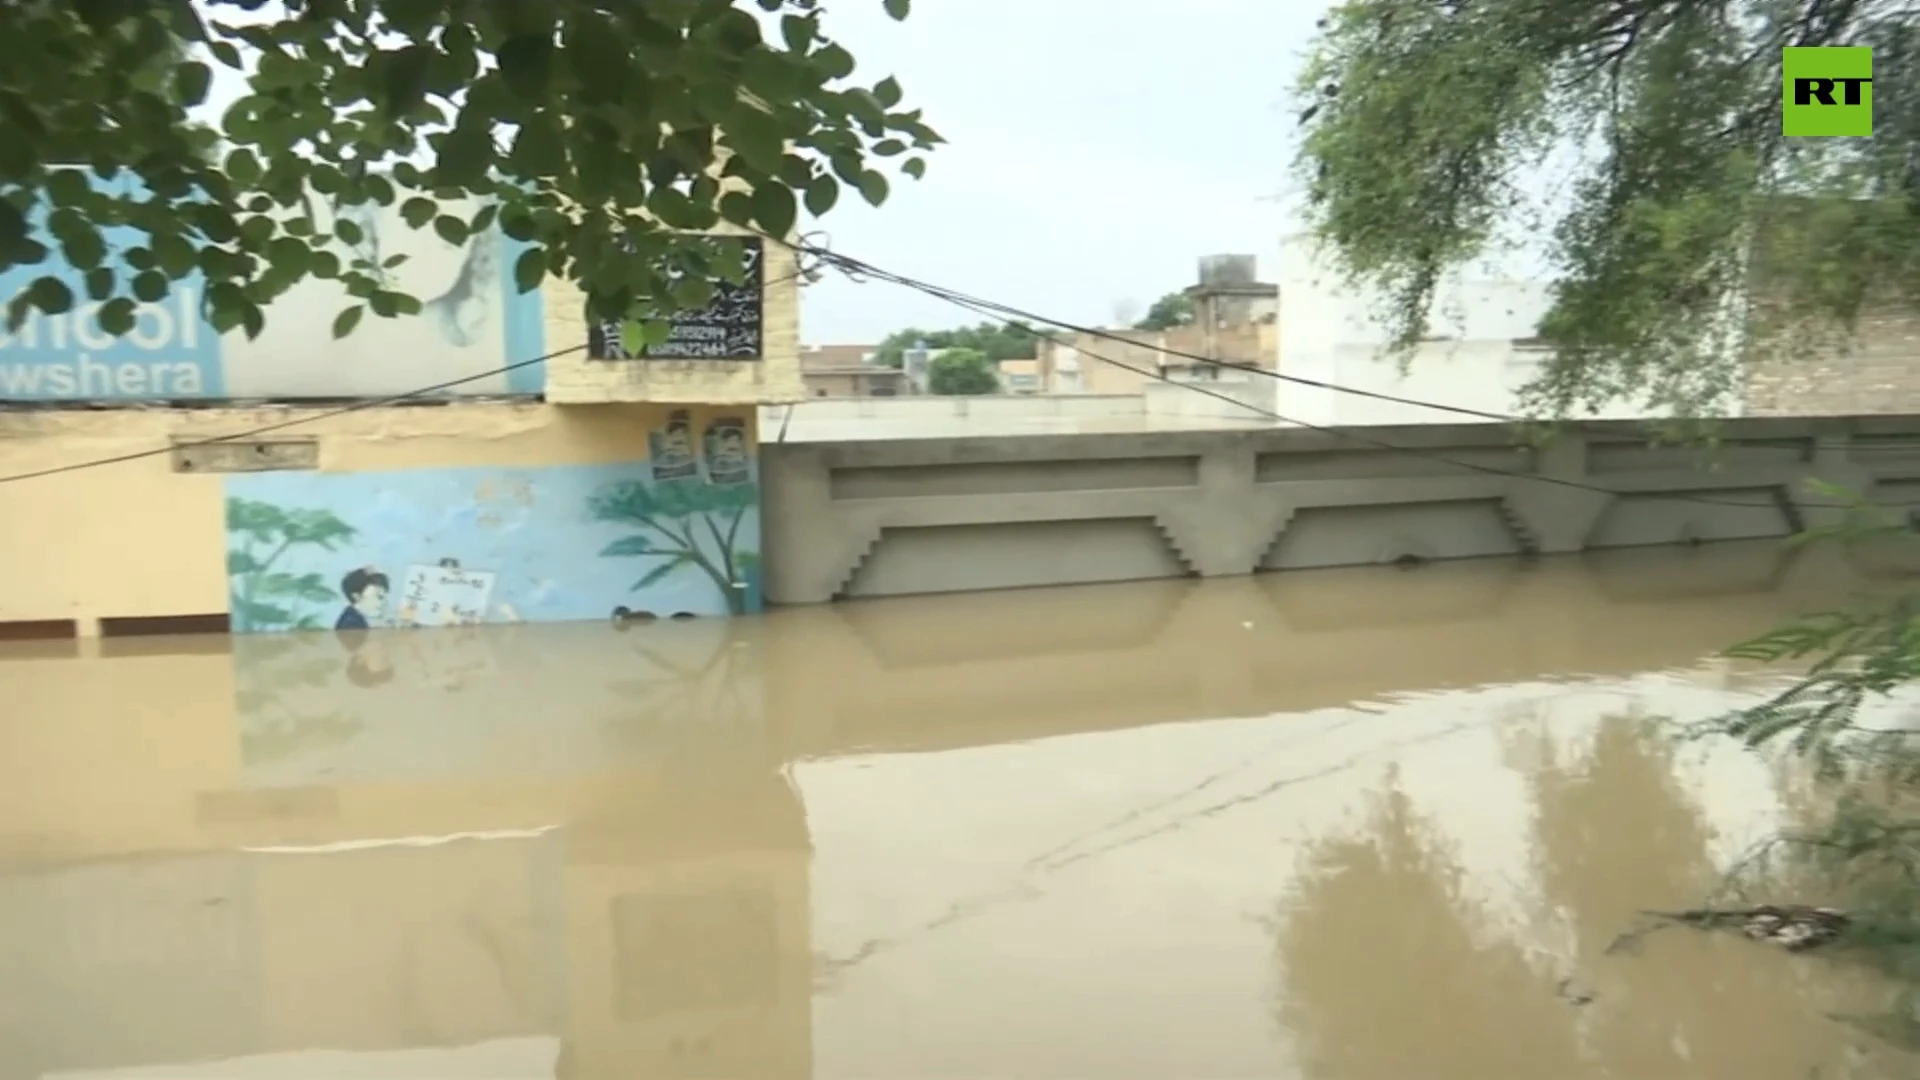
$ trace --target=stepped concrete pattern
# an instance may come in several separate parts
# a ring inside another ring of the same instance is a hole
[[[775,603],[816,603],[845,598],[1188,576],[1223,577],[1266,571],[1476,557],[1563,554],[1589,550],[1785,536],[1839,518],[1832,495],[1809,488],[1809,480],[1883,499],[1920,500],[1920,416],[1824,418],[1756,418],[1726,421],[1716,448],[1650,446],[1640,425],[1627,422],[1586,423],[1540,448],[1516,446],[1504,425],[1433,425],[1326,432],[1289,428],[809,441],[763,446],[768,600]]]

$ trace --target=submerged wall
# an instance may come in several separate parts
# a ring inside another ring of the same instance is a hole
[[[1540,450],[1518,445],[1505,424],[1467,424],[1313,430],[1275,426],[1252,429],[912,438],[795,438],[765,447],[768,598],[772,603],[816,603],[847,597],[899,595],[1479,557],[1513,556],[1785,536],[1832,517],[1833,499],[1807,486],[1816,479],[1889,502],[1920,503],[1920,416],[1823,420],[1747,419],[1725,422],[1718,447],[1652,447],[1639,423],[1584,423]]]
[[[761,603],[756,425],[753,408],[613,404],[574,412],[546,405],[494,403],[362,410],[339,416],[293,409],[0,412],[0,475],[16,475],[88,460],[133,455],[118,463],[0,485],[0,556],[14,569],[0,595],[0,624],[51,623],[85,634],[142,629],[139,620],[172,619],[244,631],[598,619],[613,616],[725,615],[757,610]],[[211,447],[164,447],[300,420],[288,431]]]

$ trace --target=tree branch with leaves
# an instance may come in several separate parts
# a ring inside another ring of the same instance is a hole
[[[1304,134],[1300,159],[1310,223],[1342,271],[1383,297],[1396,342],[1409,348],[1425,336],[1435,298],[1450,271],[1534,235],[1546,239],[1553,303],[1539,330],[1555,350],[1522,396],[1528,413],[1556,419],[1625,398],[1673,415],[1698,415],[1737,387],[1741,365],[1756,349],[1800,350],[1840,334],[1871,301],[1920,297],[1920,15],[1901,0],[1348,0],[1324,21],[1301,84]],[[1784,139],[1780,127],[1782,46],[1866,45],[1874,48],[1875,135],[1869,139]],[[1542,175],[1564,176],[1564,189],[1538,190]]]
[[[390,318],[420,312],[421,299],[396,292],[376,260],[335,253],[336,239],[351,247],[352,214],[320,220],[305,208],[310,191],[339,207],[397,207],[407,223],[456,244],[496,226],[525,247],[513,270],[517,287],[528,292],[550,274],[579,284],[595,317],[613,320],[707,303],[715,276],[739,271],[689,236],[727,223],[787,237],[802,210],[825,215],[849,187],[874,206],[888,198],[887,162],[909,178],[924,175],[924,152],[941,142],[892,77],[857,84],[854,57],[830,37],[818,0],[654,0],[626,5],[580,0],[291,0],[267,9],[255,0],[157,0],[144,4],[31,2],[0,6],[0,273],[62,259],[83,274],[83,298],[59,275],[45,273],[13,299],[7,316],[17,326],[33,309],[59,315],[91,300],[106,332],[131,330],[137,302],[158,302],[192,274],[204,276],[206,313],[217,330],[260,334],[270,302],[310,278],[339,281],[359,311]],[[190,123],[212,88],[210,61],[244,73],[247,91],[222,116],[214,155]],[[110,253],[102,229],[131,228],[140,241]],[[894,19],[906,18],[909,0],[879,0]],[[335,331],[348,332],[360,317],[342,314]]]

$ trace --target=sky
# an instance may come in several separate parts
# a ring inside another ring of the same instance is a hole
[[[892,198],[876,209],[849,192],[825,218],[806,227],[825,231],[829,248],[886,270],[1080,325],[1132,320],[1158,296],[1195,282],[1201,255],[1255,253],[1269,274],[1287,223],[1279,197],[1290,189],[1295,117],[1289,95],[1315,24],[1330,0],[998,0],[915,0],[908,21],[890,20],[879,0],[831,0],[824,28],[860,61],[854,79],[867,86],[890,74],[948,142],[932,155],[924,180],[894,177]],[[971,312],[899,286],[827,276],[803,293],[802,337],[805,344],[864,344],[908,326],[931,330],[981,321]],[[214,121],[245,89],[238,75],[219,66],[205,113]]]
[[[949,141],[933,155],[924,181],[899,180],[885,206],[845,201],[820,222],[834,250],[887,270],[1081,325],[1109,322],[1195,280],[1201,255],[1255,253],[1269,274],[1286,224],[1284,206],[1270,199],[1291,189],[1294,114],[1290,92],[1324,0],[1134,0],[915,0],[912,17],[900,24],[887,19],[878,0],[841,0],[828,6],[825,28],[858,58],[863,83],[893,73],[928,122]],[[806,289],[801,334],[807,344],[869,343],[903,326],[931,329],[980,321],[974,314],[892,284],[851,282],[835,274]]]

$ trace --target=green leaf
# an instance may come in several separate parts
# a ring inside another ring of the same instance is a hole
[[[735,110],[725,130],[725,139],[751,167],[759,171],[770,173],[778,170],[784,153],[783,138],[776,120],[769,112],[750,103],[746,103]]]
[[[405,201],[400,208],[400,215],[405,223],[411,228],[417,229],[425,227],[438,213],[438,205],[434,200],[422,197],[414,197]]]
[[[165,274],[154,269],[137,274],[132,283],[132,290],[136,298],[145,303],[157,303],[166,298],[170,288],[170,284]]]
[[[813,61],[817,68],[830,80],[844,78],[852,74],[855,68],[855,61],[851,54],[841,46],[831,43],[826,45],[814,55]]]
[[[927,164],[924,158],[915,157],[909,159],[902,164],[901,171],[906,175],[914,179],[921,179],[925,175]]]
[[[622,326],[621,339],[623,350],[630,356],[642,356],[651,348],[665,341],[672,330],[672,325],[669,321],[661,319],[630,320]]]
[[[434,231],[443,241],[452,246],[463,247],[468,241],[468,224],[464,219],[451,215],[442,215],[434,220],[433,225]]]
[[[344,338],[353,332],[360,323],[365,312],[365,307],[361,305],[356,305],[345,309],[338,314],[332,324],[332,337],[336,340]]]
[[[108,301],[99,308],[98,321],[101,328],[105,333],[118,337],[128,333],[135,327],[136,309],[134,301],[125,297],[117,297]]]
[[[871,205],[878,207],[885,201],[889,193],[889,186],[884,176],[876,171],[865,171],[860,174],[857,186],[863,198]]]
[[[798,211],[793,193],[790,189],[776,182],[770,181],[752,191],[753,217],[762,229],[776,238],[784,238],[791,234],[796,223]]]
[[[883,6],[886,13],[896,21],[902,21],[909,17],[911,0],[883,0]]]
[[[243,297],[237,304],[242,328],[249,341],[257,339],[264,329],[264,313],[260,306]]]
[[[276,273],[283,275],[292,280],[305,276],[311,268],[313,251],[306,242],[298,238],[282,236],[273,239],[266,246],[266,257]]]
[[[499,221],[501,232],[510,239],[520,242],[531,242],[539,236],[539,224],[532,214],[519,207],[510,207],[502,211]]]
[[[428,75],[435,51],[424,45],[412,45],[393,52],[380,54],[379,70],[386,99],[384,103],[390,112],[397,115],[406,114],[422,103],[425,97]]]
[[[818,17],[789,14],[782,17],[781,24],[782,37],[789,50],[799,56],[805,56],[810,46],[818,37]]]
[[[181,105],[189,108],[201,105],[207,98],[211,80],[211,70],[204,64],[197,61],[186,61],[175,68],[175,92]]]
[[[29,286],[26,294],[33,306],[48,314],[64,314],[72,309],[75,299],[69,286],[55,277],[43,276],[34,280]]]
[[[872,92],[883,108],[892,108],[902,100],[904,95],[901,86],[895,78],[889,76],[876,83]]]
[[[730,191],[720,196],[719,209],[722,217],[728,222],[743,227],[752,227],[754,220],[754,200],[747,194],[736,191]]]
[[[545,276],[547,269],[545,250],[537,247],[532,247],[521,253],[516,259],[514,266],[515,287],[522,294],[529,293],[538,288]]]
[[[518,174],[528,177],[544,177],[555,176],[564,170],[567,158],[564,133],[560,120],[550,112],[544,110],[522,122],[509,149],[508,162]]]
[[[71,230],[61,237],[61,246],[68,262],[77,269],[86,269],[98,266],[104,260],[106,253],[105,243],[98,230],[88,224],[83,223],[78,227]]]
[[[481,183],[484,179],[494,151],[488,129],[476,126],[458,125],[439,137],[434,168],[437,183],[459,187]]]
[[[238,51],[231,43],[224,41],[211,41],[206,44],[209,51],[217,61],[225,66],[238,71],[243,71],[245,66]]]
[[[117,283],[115,271],[107,267],[97,267],[83,274],[84,292],[90,300],[97,302],[105,301],[113,295]]]
[[[546,97],[552,76],[554,40],[550,30],[544,33],[520,35],[506,41],[497,49],[496,57],[502,77],[513,92],[526,101],[539,101]]]
[[[153,249],[159,268],[171,278],[178,279],[192,272],[198,266],[197,254],[192,244],[180,235],[162,234],[154,238]]]
[[[807,212],[816,217],[825,215],[836,205],[840,192],[840,186],[833,176],[823,172],[817,176],[807,185],[804,202]]]

